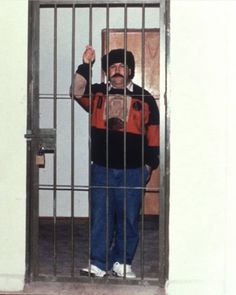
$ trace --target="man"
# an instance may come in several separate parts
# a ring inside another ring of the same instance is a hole
[[[142,188],[150,178],[152,170],[158,167],[159,161],[159,112],[155,100],[148,92],[132,82],[135,71],[135,61],[132,52],[121,49],[115,49],[102,57],[102,68],[107,76],[108,83],[91,84],[89,70],[95,59],[95,52],[92,46],[87,46],[83,55],[83,63],[78,68],[75,75],[72,92],[75,99],[85,110],[91,113],[91,238],[91,266],[82,270],[82,274],[100,277],[106,276],[108,270],[112,269],[112,274],[120,277],[135,278],[136,276],[131,267],[139,239],[138,224],[143,192]]]

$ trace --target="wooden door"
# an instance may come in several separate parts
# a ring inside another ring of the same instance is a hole
[[[159,106],[159,84],[160,62],[160,34],[159,29],[145,29],[143,34],[142,30],[136,29],[127,29],[127,50],[131,51],[134,55],[135,61],[135,75],[132,81],[142,87],[142,78],[144,75],[144,88],[150,92],[156,100],[156,101]],[[155,215],[159,214],[159,183],[160,173],[159,168],[153,171],[152,176],[146,188],[144,208],[144,215]],[[109,29],[109,49],[106,48],[107,42],[106,36],[108,31],[105,28],[102,32],[102,54],[106,54],[110,50],[118,48],[124,48],[125,39],[123,29]],[[144,50],[145,54],[144,63],[142,66],[142,45],[144,39]],[[104,80],[104,73],[102,73],[102,80]]]

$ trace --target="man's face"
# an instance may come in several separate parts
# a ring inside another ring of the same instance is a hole
[[[108,71],[109,76],[109,79],[113,87],[114,86],[116,88],[124,88],[125,80],[125,74],[126,76],[126,83],[129,82],[129,76],[131,73],[131,68],[130,70],[127,66],[125,69],[125,65],[122,63],[113,63],[109,68],[109,73]]]

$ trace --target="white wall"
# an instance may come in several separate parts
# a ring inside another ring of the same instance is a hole
[[[224,294],[231,295],[236,294],[236,289],[233,283],[233,279],[235,272],[235,222],[235,198],[236,194],[234,182],[235,150],[235,128],[236,124],[235,113],[235,67],[236,63],[235,52],[236,42],[233,30],[236,26],[235,14],[236,10],[236,1],[210,1],[172,0],[171,5],[171,81],[169,86],[171,90],[170,102],[171,116],[171,159],[170,200],[170,254],[169,259],[170,267],[168,287],[168,295],[202,295],[209,294],[220,295]]]
[[[1,0],[0,7],[0,82],[0,116],[1,120],[0,129],[1,140],[0,149],[0,231],[0,290],[17,290],[22,289],[24,284],[25,262],[25,222],[26,200],[26,146],[24,136],[26,129],[27,72],[27,0]]]
[[[235,16],[236,6],[235,1],[179,0],[171,0],[171,94],[170,98],[171,116],[171,172],[170,205],[170,243],[168,295],[236,295],[235,281],[236,250],[235,221],[235,199],[236,195],[234,169],[236,162],[235,155],[236,145],[235,138],[236,120],[235,111],[236,107],[235,94],[236,60],[235,55],[236,49],[235,34],[236,20]],[[22,290],[25,267],[25,174],[25,142],[24,138],[26,113],[27,9],[27,0],[1,0],[0,19],[0,36],[1,40],[0,55],[0,115],[1,119],[0,130],[1,137],[0,152],[1,158],[0,185],[0,290]]]

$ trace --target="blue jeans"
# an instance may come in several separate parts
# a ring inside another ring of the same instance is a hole
[[[142,200],[142,174],[144,177],[144,184],[148,174],[145,168],[126,169],[126,188],[124,181],[124,169],[114,169],[92,164],[91,171],[91,251],[90,255],[91,263],[103,270],[110,269],[115,261],[116,262],[131,264],[135,254],[139,239],[139,233],[138,226],[140,211]],[[124,246],[124,214],[126,214],[125,224],[126,240],[126,253]],[[108,176],[108,184],[107,181],[107,174]]]

